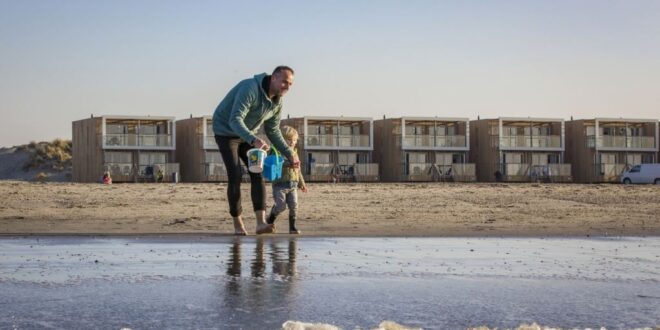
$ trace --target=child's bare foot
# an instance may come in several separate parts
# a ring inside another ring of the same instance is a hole
[[[263,224],[259,224],[256,229],[256,234],[262,234],[273,233],[274,231],[274,225],[270,224],[262,223]]]

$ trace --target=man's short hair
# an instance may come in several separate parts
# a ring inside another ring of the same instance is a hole
[[[291,68],[287,66],[277,66],[273,71],[272,75],[274,75],[281,72],[281,71],[285,71],[285,70],[289,71],[293,74],[295,74],[294,70]]]

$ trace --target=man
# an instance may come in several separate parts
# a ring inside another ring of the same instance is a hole
[[[232,88],[220,103],[213,114],[213,128],[216,140],[228,174],[228,187],[227,192],[230,211],[233,221],[235,235],[247,235],[242,219],[241,193],[240,189],[242,174],[240,159],[247,165],[247,150],[253,148],[261,148],[266,150],[270,148],[266,142],[255,135],[259,128],[264,124],[266,135],[276,148],[297,168],[300,164],[297,156],[285,141],[280,130],[280,120],[282,105],[282,98],[293,84],[294,72],[289,66],[278,66],[271,75],[263,73],[242,81]],[[256,234],[273,233],[273,225],[265,223],[266,195],[265,183],[261,173],[249,173],[251,180],[251,196],[256,218]]]

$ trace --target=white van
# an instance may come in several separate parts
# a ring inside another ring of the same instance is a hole
[[[642,164],[640,165],[636,165],[621,174],[621,182],[625,184],[636,183],[651,183],[660,184],[660,164]]]

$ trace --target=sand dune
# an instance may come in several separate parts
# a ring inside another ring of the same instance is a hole
[[[353,236],[500,236],[609,235],[660,235],[660,186],[647,185],[509,184],[461,184],[439,183],[417,184],[328,184],[310,183],[308,193],[300,193],[299,226],[304,235]],[[0,181],[0,234],[120,234],[181,233],[227,234],[232,232],[231,218],[228,213],[225,184],[116,184],[112,185],[63,183],[34,183],[15,181]],[[255,230],[248,183],[242,186],[247,230],[251,233]],[[287,232],[286,216],[276,222],[279,232]]]

